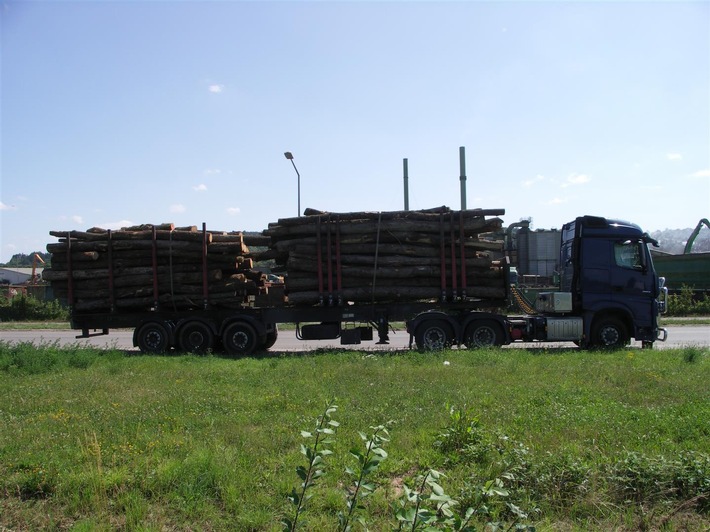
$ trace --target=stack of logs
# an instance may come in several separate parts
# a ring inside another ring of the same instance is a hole
[[[500,264],[503,246],[501,240],[488,240],[485,234],[500,230],[503,222],[498,218],[485,218],[504,214],[504,209],[453,211],[445,206],[425,211],[359,212],[336,214],[306,209],[306,216],[279,220],[263,232],[271,238],[270,249],[261,257],[275,259],[276,271],[286,273],[286,290],[290,304],[338,304],[344,301],[369,302],[436,300],[451,301],[471,299],[503,299],[506,295],[504,268]]]
[[[146,310],[158,308],[180,310],[198,308],[237,308],[244,305],[250,295],[256,296],[268,290],[265,274],[254,269],[244,234],[240,232],[207,232],[204,226],[201,231],[194,226],[177,228],[172,224],[129,226],[115,231],[97,228],[81,231],[50,231],[51,235],[59,238],[59,242],[48,244],[46,249],[52,254],[51,269],[44,269],[43,278],[51,282],[55,296],[68,299],[77,311],[96,311],[117,309]],[[264,245],[264,237],[256,237],[255,245]]]

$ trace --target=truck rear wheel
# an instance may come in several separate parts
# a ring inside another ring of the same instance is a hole
[[[415,339],[417,346],[420,351],[428,351],[441,350],[450,347],[453,342],[453,333],[449,324],[442,320],[425,320],[416,329]]]
[[[258,338],[255,329],[249,324],[245,322],[235,322],[228,326],[225,330],[222,336],[222,343],[227,353],[232,356],[245,356],[251,354],[257,346]]]
[[[206,323],[199,321],[189,321],[180,327],[178,331],[178,344],[181,351],[185,352],[198,353],[202,354],[212,349],[214,342],[214,335],[211,329]]]
[[[593,327],[591,342],[592,347],[610,349],[625,347],[629,341],[629,335],[626,327],[622,321],[614,317],[600,319]]]
[[[481,320],[475,321],[468,325],[465,334],[465,346],[470,349],[492,347],[503,345],[503,333],[499,324],[492,320]]]
[[[162,353],[168,350],[170,343],[169,335],[166,326],[158,322],[148,322],[140,326],[136,331],[135,336],[136,344],[142,353]]]

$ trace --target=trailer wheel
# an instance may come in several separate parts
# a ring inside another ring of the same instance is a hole
[[[492,347],[501,346],[503,343],[503,332],[499,324],[493,320],[478,320],[468,325],[465,334],[465,344],[467,348],[471,349]]]
[[[167,328],[162,324],[158,322],[149,322],[140,326],[136,332],[136,344],[142,353],[162,353],[168,350],[170,342]]]
[[[251,354],[257,346],[258,337],[254,328],[249,324],[245,322],[235,322],[228,326],[225,330],[222,336],[222,343],[227,353],[232,356],[243,356]]]
[[[211,329],[206,323],[198,321],[190,321],[181,326],[178,332],[178,344],[181,351],[185,352],[198,353],[203,354],[213,348],[214,342],[214,335]]]
[[[415,335],[415,340],[419,351],[428,351],[441,350],[450,347],[453,342],[453,333],[449,324],[442,320],[427,320],[418,325]]]
[[[618,318],[612,317],[604,318],[595,323],[593,328],[591,342],[592,346],[600,348],[605,348],[610,349],[623,347],[629,343],[629,335],[625,325]]]
[[[278,335],[278,329],[275,327],[273,331],[267,333],[265,341],[260,345],[261,350],[267,350],[271,348],[275,343],[277,339]]]

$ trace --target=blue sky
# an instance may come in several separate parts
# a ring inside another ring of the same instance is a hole
[[[409,208],[460,207],[459,146],[466,146],[467,207],[506,208],[505,223],[532,217],[534,228],[555,228],[579,215],[590,214],[632,220],[648,230],[694,227],[700,218],[710,216],[710,2],[352,2],[122,1],[1,1],[1,114],[0,263],[17,253],[44,250],[50,231],[169,222],[221,230],[260,230],[281,218],[297,216],[297,174],[282,153],[291,151],[301,176],[301,206],[336,212],[403,209],[402,158],[409,159]]]

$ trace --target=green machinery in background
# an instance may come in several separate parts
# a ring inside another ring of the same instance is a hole
[[[710,228],[710,222],[705,218],[700,220],[687,240],[683,254],[671,254],[652,250],[652,254],[655,268],[659,275],[666,278],[666,285],[671,292],[678,292],[683,286],[687,286],[699,293],[710,293],[710,252],[702,252],[692,253],[692,247],[703,226]]]

